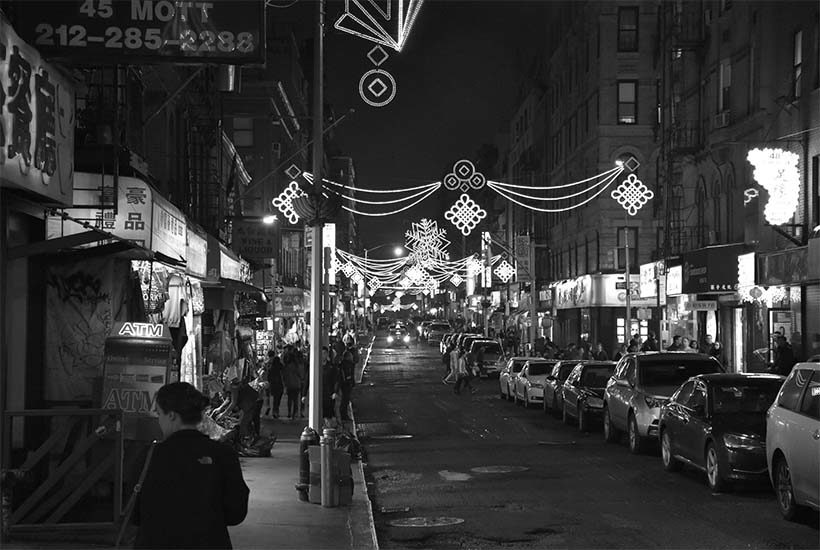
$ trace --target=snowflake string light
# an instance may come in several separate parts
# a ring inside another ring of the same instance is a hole
[[[292,181],[279,195],[272,200],[272,204],[293,224],[298,223],[299,217],[293,208],[292,202],[294,198],[301,197],[306,195],[295,181]]]
[[[502,260],[502,262],[495,268],[494,273],[501,279],[503,283],[507,283],[511,278],[515,272],[515,269],[506,260]]]
[[[453,167],[453,171],[447,174],[442,181],[447,189],[453,191],[460,189],[463,193],[471,189],[481,189],[486,183],[486,179],[484,175],[476,170],[474,165],[471,161],[462,159],[456,162]]]
[[[786,224],[793,215],[798,204],[800,187],[799,158],[797,154],[781,149],[753,149],[747,154],[747,159],[754,167],[753,177],[769,194],[769,199],[763,211],[767,221],[773,225]]]
[[[648,201],[654,197],[654,192],[648,188],[632,173],[615,189],[611,192],[611,196],[632,216],[636,215],[637,213]]]
[[[462,194],[459,199],[445,214],[445,218],[458,228],[464,236],[469,235],[479,222],[485,218],[487,214],[481,207],[466,194]]]
[[[463,278],[458,275],[459,274],[455,274],[449,279],[452,284],[457,287],[463,282]]]
[[[406,232],[406,243],[405,247],[411,252],[411,256],[423,267],[428,267],[435,263],[446,259],[446,248],[450,245],[450,241],[446,239],[446,231],[439,228],[436,221],[423,218],[419,223],[412,223],[412,229]]]

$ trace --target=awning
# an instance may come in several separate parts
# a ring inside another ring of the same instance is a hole
[[[259,301],[267,302],[267,298],[263,289],[243,282],[231,279],[220,278],[218,281],[208,280],[203,280],[201,284],[204,290],[213,289],[219,289],[228,290],[236,292],[242,292]]]

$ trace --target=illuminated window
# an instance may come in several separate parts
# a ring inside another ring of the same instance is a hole
[[[638,50],[638,7],[619,7],[618,12],[618,52],[633,52]]]
[[[618,124],[637,124],[637,81],[620,81],[617,83],[618,103]]]
[[[238,117],[233,119],[233,142],[236,147],[253,147],[253,119],[249,117]]]
[[[793,46],[793,63],[792,80],[793,84],[792,93],[792,97],[796,99],[801,96],[802,59],[802,31],[800,30],[794,33]]]

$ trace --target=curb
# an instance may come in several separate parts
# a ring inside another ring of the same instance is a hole
[[[379,550],[379,546],[375,526],[375,522],[371,502],[364,475],[364,466],[361,458],[356,464],[354,471],[354,483],[360,484],[363,489],[363,493],[354,493],[357,494],[363,494],[363,499],[357,499],[354,495],[354,501],[365,500],[362,504],[366,508],[369,529],[366,534],[360,526],[353,525],[349,520],[348,526],[350,533],[353,549],[370,548],[370,549]],[[370,343],[361,370],[356,378],[356,385],[360,384],[369,360],[375,337],[371,337]],[[351,417],[353,432],[358,438],[358,430],[355,415],[351,404]]]

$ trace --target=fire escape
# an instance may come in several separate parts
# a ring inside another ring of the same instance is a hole
[[[184,163],[187,179],[187,206],[194,219],[209,232],[226,241],[228,237],[224,216],[229,210],[227,190],[223,184],[222,159],[221,103],[211,69],[205,69],[198,77],[194,79],[186,90],[182,116],[184,147]]]
[[[688,227],[683,213],[686,209],[683,176],[684,164],[691,161],[691,157],[703,148],[705,127],[700,119],[702,95],[700,87],[700,66],[704,53],[706,30],[703,9],[699,2],[680,1],[661,3],[660,55],[662,102],[661,106],[662,156],[659,168],[659,179],[666,184],[659,187],[663,199],[657,202],[659,208],[663,208],[664,223],[659,234],[659,255],[666,258],[677,255],[693,246],[695,238],[694,228]]]

